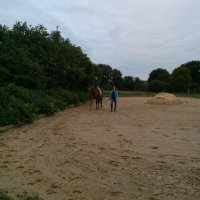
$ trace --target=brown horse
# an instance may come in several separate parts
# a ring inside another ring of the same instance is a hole
[[[93,102],[93,100],[96,100],[96,109],[99,109],[100,106],[102,108],[103,91],[104,90],[100,89],[101,91],[101,95],[98,89],[96,87],[92,86],[90,89],[90,110],[91,110]]]

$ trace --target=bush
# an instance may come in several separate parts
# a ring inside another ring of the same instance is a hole
[[[62,108],[68,106],[69,104],[68,100],[68,96],[66,94],[66,90],[59,88],[55,88],[57,89],[50,89],[46,91],[47,94],[52,97],[56,99],[57,101],[57,103],[58,107]]]
[[[0,125],[16,124],[22,122],[30,122],[34,120],[37,112],[37,109],[34,104],[27,104],[25,103],[21,100],[7,93],[2,93],[2,90],[0,93],[0,108],[1,114],[0,121]]]
[[[65,94],[67,95],[69,104],[75,104],[76,105],[80,102],[79,97],[77,93],[67,91],[69,92]]]
[[[87,93],[78,91],[76,93],[74,90],[74,92],[66,90],[59,88],[55,88],[57,89],[49,89],[47,92],[48,95],[55,97],[55,98],[61,100],[59,101],[63,101],[66,106],[70,104],[79,104],[77,103],[85,101],[89,98],[88,97]]]
[[[77,91],[79,98],[80,102],[83,102],[88,100],[89,96],[89,94],[88,93],[79,91],[78,93]]]
[[[8,196],[7,192],[0,190],[0,200],[12,200],[11,197]]]
[[[38,195],[32,194],[31,195],[26,192],[20,193],[22,194],[17,194],[15,198],[14,199],[15,194],[14,196],[11,192],[11,194],[6,191],[0,190],[0,200],[12,200],[16,199],[21,200],[42,200]],[[12,194],[12,198],[11,196]]]
[[[32,90],[17,86],[14,84],[10,84],[10,85],[0,88],[0,125],[17,124],[23,122],[29,122],[33,121],[38,114],[42,114],[51,115],[59,109],[63,109],[71,104],[77,104],[88,99],[87,93],[81,92],[73,92],[59,88],[54,89],[50,89],[46,91],[38,90]]]
[[[42,91],[38,91],[36,96],[34,104],[35,104],[38,109],[38,113],[41,114],[51,115],[51,114],[55,113],[58,109],[56,98],[55,100],[54,98],[49,96],[45,93]]]
[[[0,200],[13,200],[6,194],[0,194]]]
[[[14,84],[9,84],[8,86],[4,87],[4,91],[5,91],[10,95],[12,95],[22,100],[26,103],[33,103],[35,101],[36,95],[34,91],[32,90],[27,89],[19,86],[17,86]]]

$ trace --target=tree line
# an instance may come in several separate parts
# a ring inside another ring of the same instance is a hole
[[[62,36],[58,28],[55,30],[48,33],[47,29],[42,25],[38,25],[34,27],[28,26],[26,22],[18,22],[11,28],[4,25],[0,25],[0,86],[4,86],[13,83],[18,86],[31,89],[41,89],[43,90],[53,88],[60,88],[72,90],[86,91],[96,75],[99,79],[102,87],[107,89],[115,84],[122,88],[123,77],[121,72],[117,69],[113,69],[111,66],[103,64],[96,64],[92,63],[89,57],[82,51],[81,47],[73,45],[68,38],[66,39]],[[140,81],[138,77],[137,82]]]
[[[113,68],[106,64],[96,64],[92,63],[89,57],[82,51],[81,47],[75,45],[70,42],[69,38],[65,39],[57,28],[49,33],[43,25],[38,25],[34,27],[21,22],[16,22],[11,29],[4,25],[0,25],[0,86],[4,86],[10,83],[30,89],[38,89],[61,88],[71,90],[87,91],[88,87],[95,75],[99,78],[102,88],[109,89],[114,83],[119,89],[126,90],[137,90],[158,92],[161,91],[184,92],[189,91],[199,92],[200,88],[200,61],[192,61],[184,64],[174,69],[174,71],[170,74],[166,69],[158,68],[151,72],[147,81],[142,81],[139,77],[127,76],[123,76],[120,70]]]
[[[164,91],[189,93],[191,92],[195,93],[199,93],[200,91],[200,61],[190,61],[174,69],[171,74],[165,69],[161,68],[158,68],[152,71],[149,75],[148,81],[149,89],[150,91],[157,92]]]

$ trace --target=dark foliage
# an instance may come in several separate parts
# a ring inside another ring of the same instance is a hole
[[[63,109],[68,106],[72,104],[77,104],[86,100],[88,96],[86,92],[74,92],[59,88],[55,89],[43,90],[34,90],[28,89],[12,84],[7,86],[0,88],[0,125],[17,124],[26,122],[30,122],[36,118],[38,114],[50,115],[61,109]]]

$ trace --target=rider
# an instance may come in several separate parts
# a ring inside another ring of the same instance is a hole
[[[99,85],[99,81],[97,76],[96,75],[93,81],[93,84],[92,85],[96,88],[98,89],[100,96],[102,93]]]

